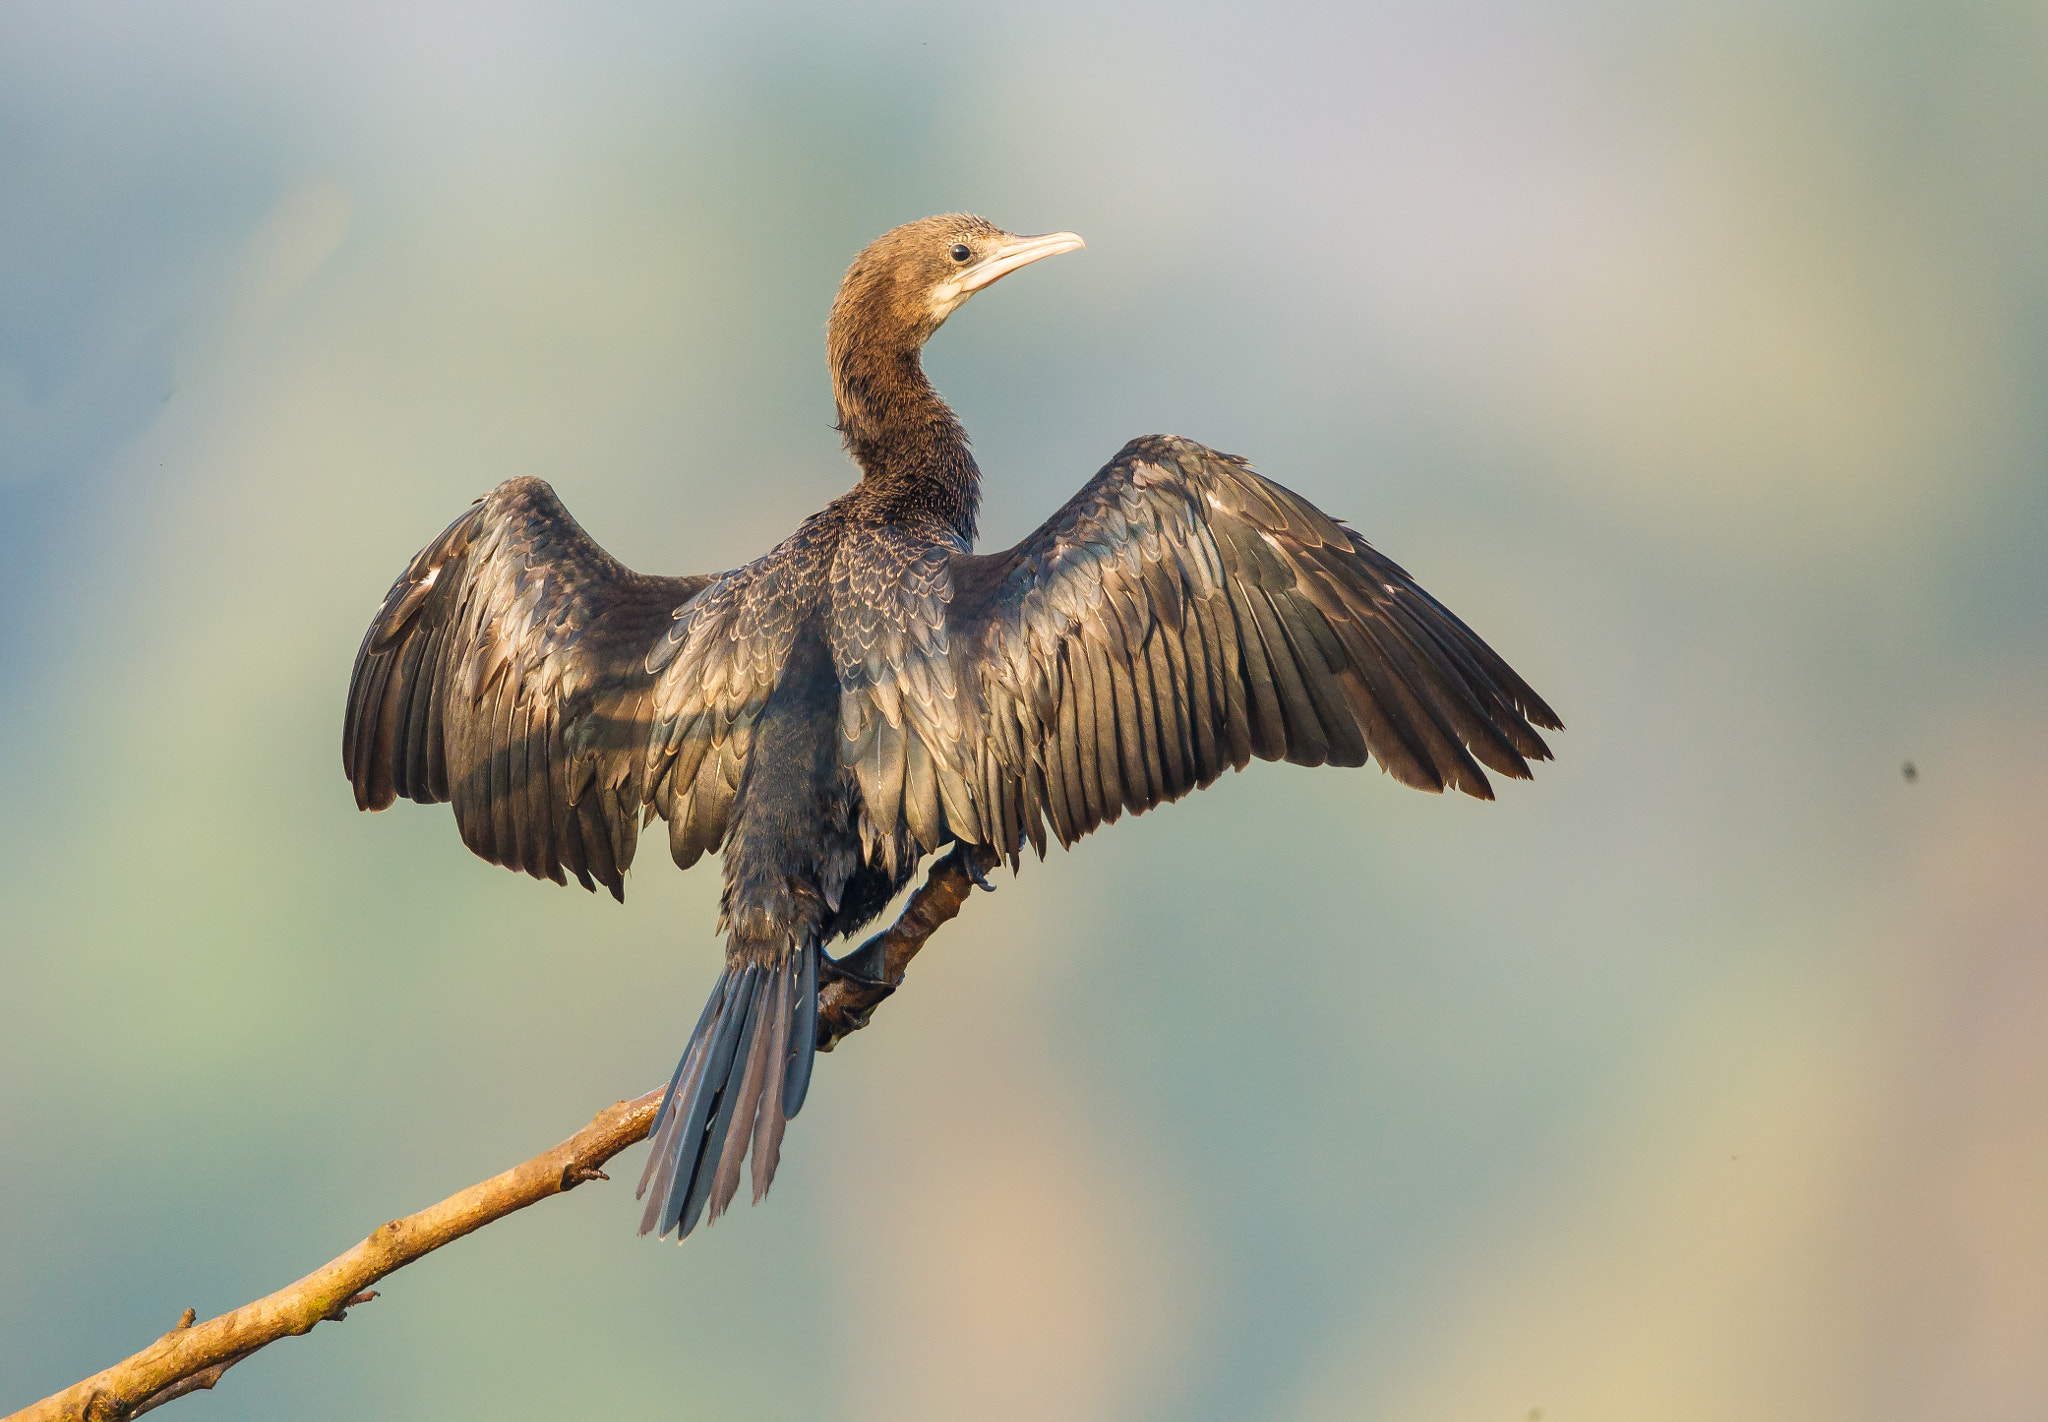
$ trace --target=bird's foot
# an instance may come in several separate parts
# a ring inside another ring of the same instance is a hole
[[[896,990],[911,959],[939,927],[956,915],[975,884],[993,890],[984,875],[1002,859],[993,847],[958,843],[948,857],[932,869],[925,883],[913,895],[894,924],[837,960],[819,952],[819,1005],[817,1050],[828,1051],[845,1035],[866,1025],[874,1008]]]
[[[818,1027],[817,1051],[828,1052],[846,1035],[866,1027],[875,1008],[896,990],[896,986],[880,975],[884,967],[884,936],[878,935],[838,960],[819,951],[819,993],[821,1009]],[[829,991],[834,985],[841,985],[837,993]]]
[[[861,990],[862,995],[875,995],[876,1002],[894,991],[896,986],[880,975],[882,964],[882,938],[879,934],[837,960],[820,951],[818,975],[821,991],[832,982],[843,981]]]

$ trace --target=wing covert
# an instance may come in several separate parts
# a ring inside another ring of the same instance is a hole
[[[858,782],[866,812],[861,825],[865,855],[894,875],[900,865],[959,836],[972,837],[977,818],[969,777],[973,763],[971,704],[963,701],[956,663],[962,649],[948,630],[953,594],[952,563],[967,547],[959,534],[937,520],[868,526],[860,539],[841,547],[831,567],[833,612],[827,634],[839,688],[840,760]]]
[[[790,660],[797,637],[820,600],[834,541],[830,519],[815,514],[772,552],[713,581],[691,604],[678,610],[668,631],[646,652],[645,669],[654,679],[652,736],[645,751],[650,810],[669,820],[672,858],[684,869],[723,844],[751,755],[757,723]]]

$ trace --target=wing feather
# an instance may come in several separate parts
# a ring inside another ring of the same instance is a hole
[[[361,809],[380,810],[402,795],[422,803],[451,802],[464,842],[484,858],[542,878],[622,892],[645,790],[656,677],[646,665],[648,651],[712,579],[649,577],[624,568],[585,534],[543,481],[517,478],[476,502],[412,560],[385,598],[358,651],[344,719],[343,762]]]
[[[1405,784],[1492,796],[1482,766],[1519,779],[1550,753],[1535,727],[1560,728],[1555,714],[1498,655],[1392,562],[1327,515],[1232,457],[1168,436],[1135,441],[1036,533],[1002,554],[952,557],[953,585],[972,591],[953,605],[946,627],[963,642],[961,706],[972,706],[953,746],[933,742],[947,730],[910,723],[936,764],[953,764],[966,752],[981,756],[974,836],[1014,859],[1026,841],[1043,854],[1046,822],[1063,844],[1122,814],[1177,798],[1252,758],[1357,766],[1370,757]],[[945,816],[955,837],[970,837],[949,803]]]

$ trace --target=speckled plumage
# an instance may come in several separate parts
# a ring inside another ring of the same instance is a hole
[[[722,850],[728,961],[671,1083],[647,1165],[643,1231],[687,1233],[728,1206],[749,1153],[756,1199],[766,1190],[810,1076],[821,947],[871,920],[926,855],[955,840],[991,847],[1010,860],[1183,795],[1254,758],[1359,766],[1370,756],[1405,784],[1492,796],[1483,767],[1524,779],[1558,718],[1480,638],[1364,540],[1237,459],[1171,436],[1134,440],[1041,528],[1006,552],[972,554],[979,476],[960,426],[921,373],[918,350],[985,273],[1049,254],[976,218],[944,216],[894,230],[857,257],[836,300],[827,341],[843,437],[863,479],[762,558],[716,577],[652,578],[626,570],[589,539],[540,480],[511,480],[478,502],[414,559],[387,596],[357,655],[342,745],[359,806],[380,810],[398,796],[452,803],[465,844],[491,862],[620,895],[643,820],[664,817],[678,866]]]

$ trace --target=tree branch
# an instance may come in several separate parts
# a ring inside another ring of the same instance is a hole
[[[612,1157],[648,1136],[663,1093],[660,1089],[600,1111],[587,1127],[552,1149],[406,1218],[393,1220],[323,1267],[264,1298],[199,1324],[189,1308],[174,1329],[131,1357],[14,1414],[3,1422],[121,1422],[194,1391],[211,1389],[229,1368],[280,1338],[305,1334],[324,1321],[342,1321],[348,1309],[378,1297],[369,1286],[417,1259],[489,1223],[590,1180],[608,1180],[601,1167]],[[823,1051],[867,1024],[876,1005],[899,986],[908,964],[938,927],[955,916],[981,874],[995,863],[994,852],[962,845],[936,864],[894,925],[829,967],[820,993],[819,1044]]]
[[[646,1136],[661,1098],[659,1090],[601,1111],[588,1127],[553,1149],[413,1215],[384,1224],[349,1251],[284,1289],[206,1322],[176,1328],[140,1352],[20,1412],[6,1421],[119,1422],[190,1391],[212,1387],[226,1369],[279,1338],[307,1333],[322,1321],[340,1321],[349,1306],[369,1300],[368,1286],[430,1252],[504,1216],[602,1174],[599,1167],[612,1156]]]

